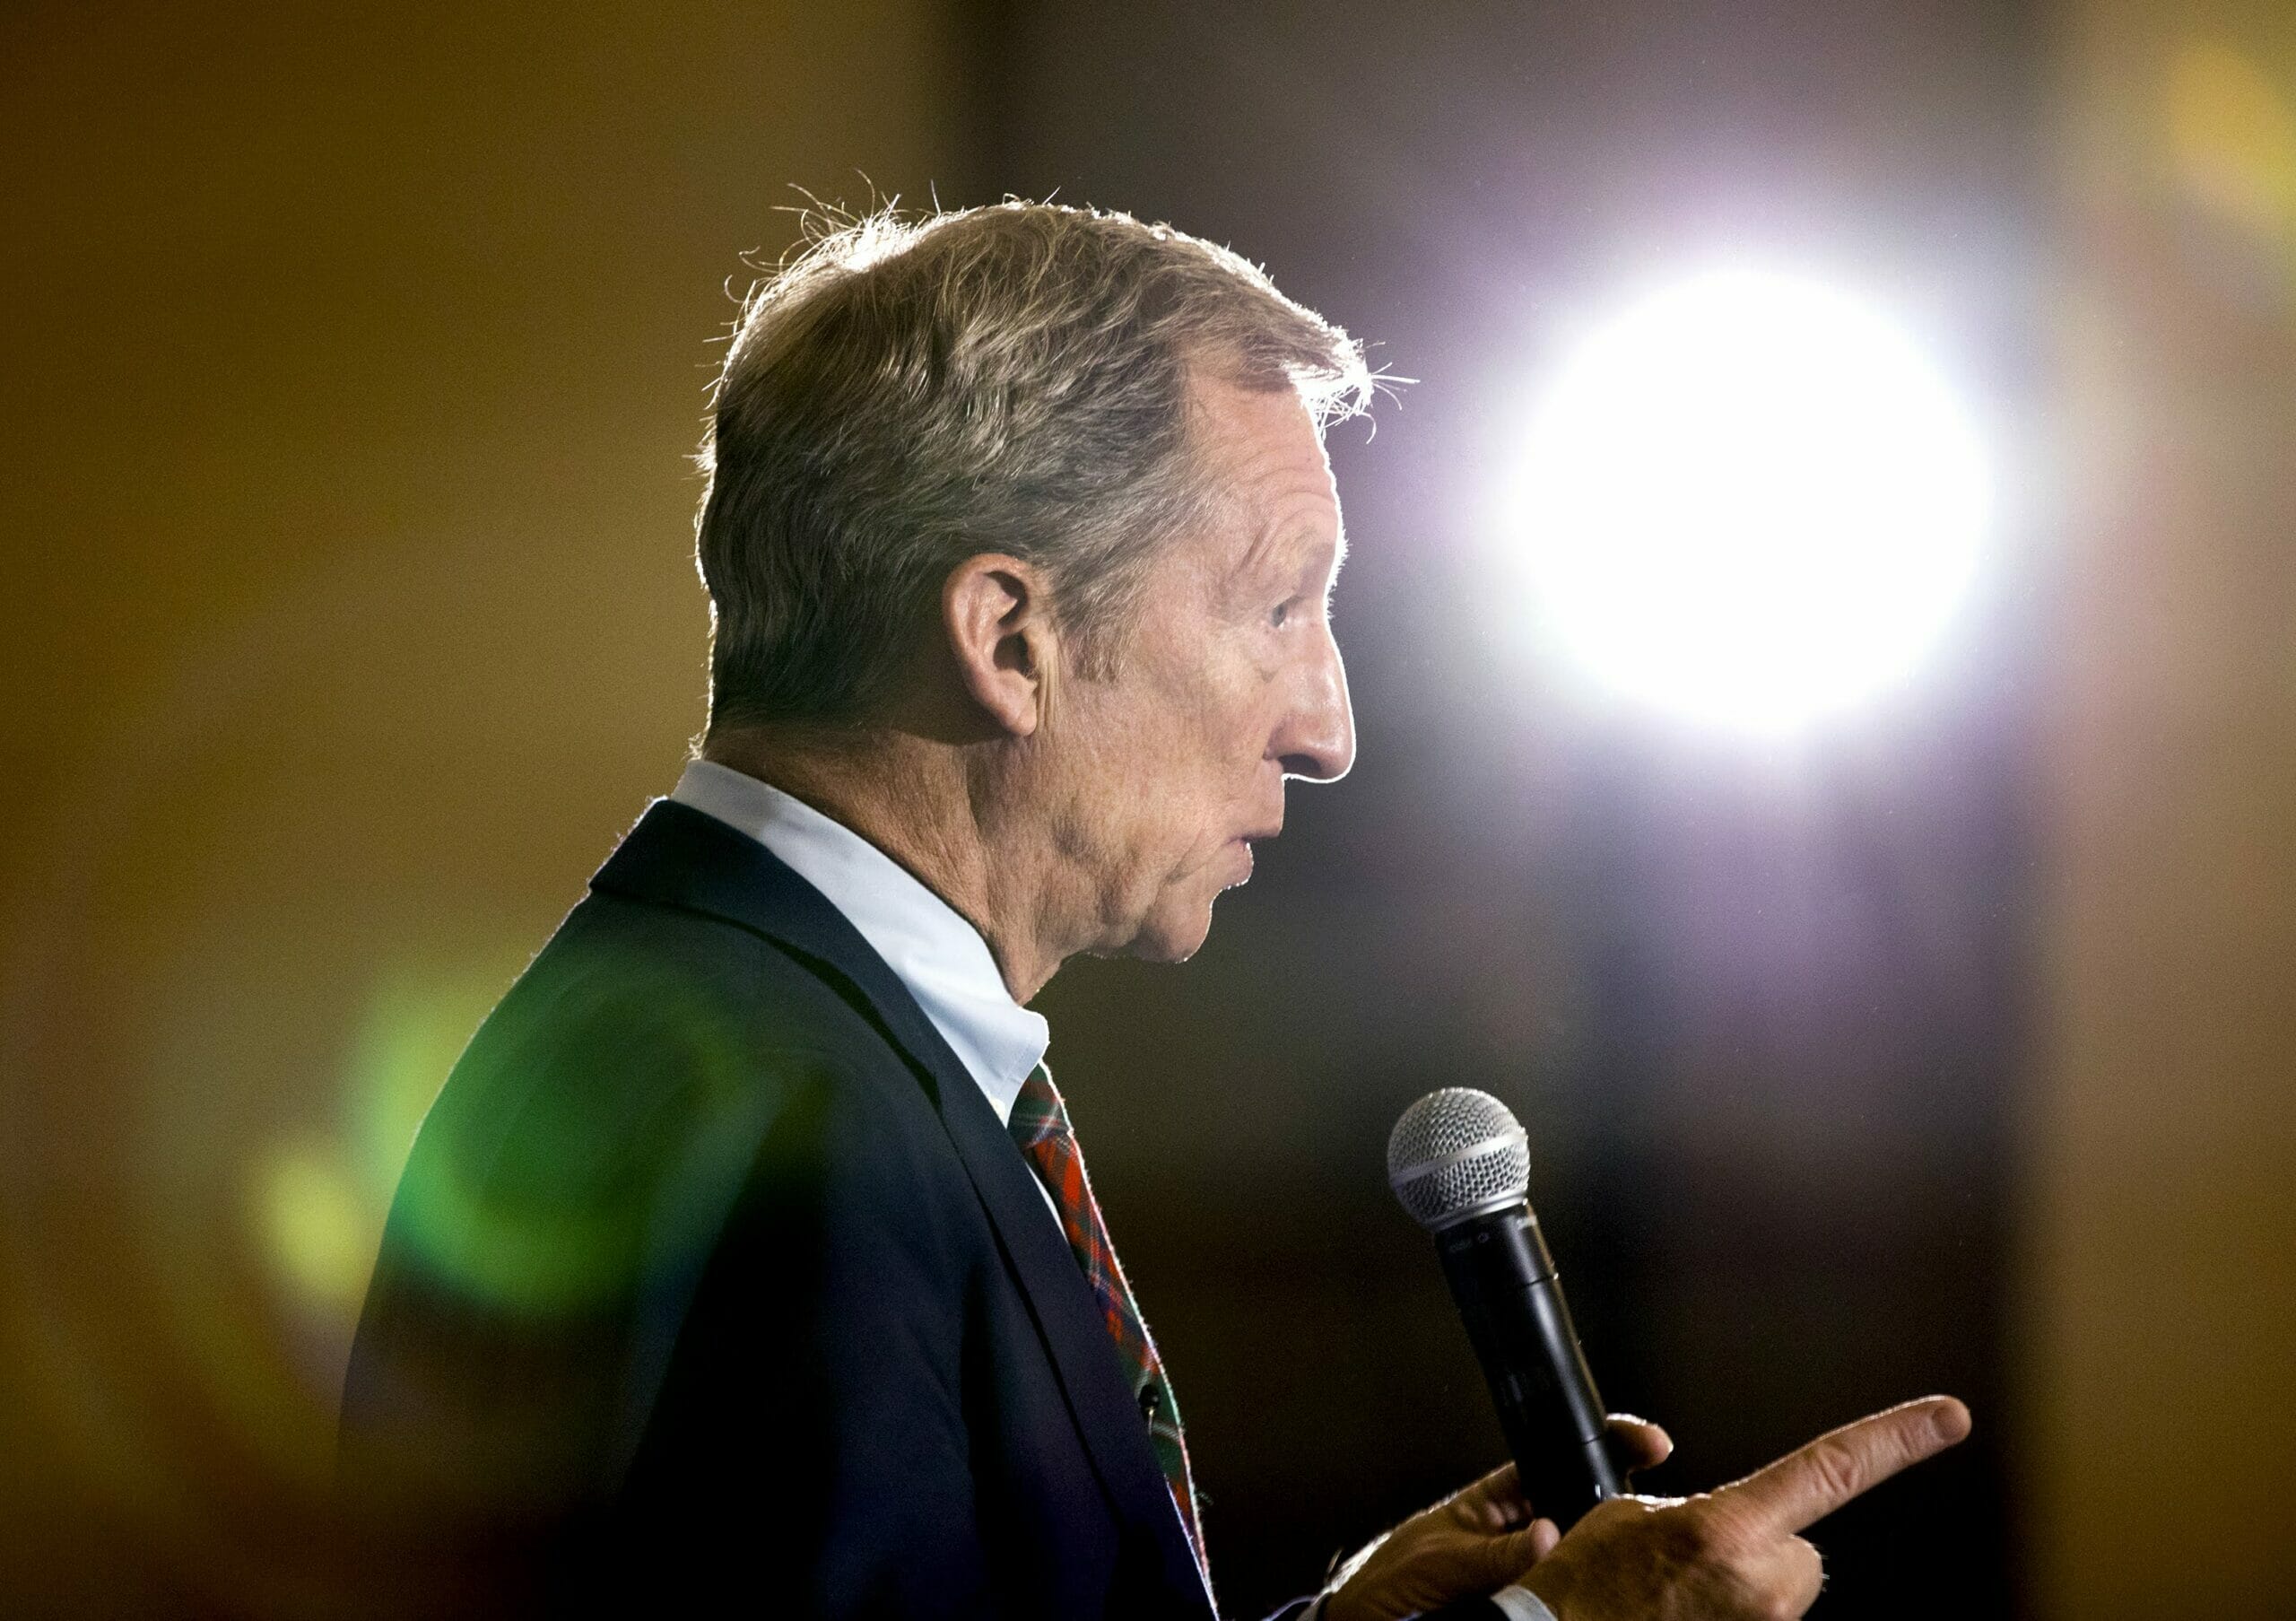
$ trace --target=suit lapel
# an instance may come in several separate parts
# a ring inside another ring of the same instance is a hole
[[[592,881],[591,888],[627,898],[672,904],[732,921],[776,941],[854,1002],[906,1058],[930,1097],[997,1233],[1029,1303],[1083,1439],[1106,1490],[1125,1520],[1152,1528],[1169,1585],[1177,1591],[1202,1590],[1195,1560],[1090,1287],[1045,1204],[1037,1181],[972,1077],[893,972],[827,898],[753,839],[688,806],[656,801]]]

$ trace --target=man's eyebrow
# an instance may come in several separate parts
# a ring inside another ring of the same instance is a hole
[[[1222,595],[1234,601],[1270,570],[1270,559],[1281,552],[1289,542],[1304,537],[1320,552],[1323,543],[1311,517],[1297,515],[1287,519],[1279,519],[1264,527],[1222,580]],[[1344,526],[1335,531],[1331,543],[1330,575],[1334,580],[1347,554],[1348,545]]]
[[[1241,588],[1266,568],[1268,559],[1299,527],[1296,522],[1279,519],[1261,527],[1227,572],[1222,585],[1231,591]]]

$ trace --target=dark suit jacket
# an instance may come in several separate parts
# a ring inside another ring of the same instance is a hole
[[[1211,1613],[1137,1409],[1088,1287],[1018,1152],[969,1074],[889,968],[822,896],[754,841],[683,805],[654,805],[472,1041],[420,1131],[398,1191],[348,1371],[340,1477],[361,1538],[410,1610],[674,1613],[723,1606],[784,1617],[1205,1617]]]

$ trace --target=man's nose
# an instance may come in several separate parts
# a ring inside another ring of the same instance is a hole
[[[1284,775],[1320,781],[1336,780],[1351,770],[1355,752],[1354,728],[1344,669],[1336,644],[1326,632],[1320,654],[1302,671],[1296,698],[1286,715],[1270,752],[1278,757]]]

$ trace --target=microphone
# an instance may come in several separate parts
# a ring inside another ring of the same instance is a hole
[[[1528,1202],[1527,1134],[1504,1103],[1480,1090],[1449,1087],[1429,1094],[1405,1110],[1390,1136],[1387,1156],[1389,1184],[1409,1215],[1432,1233],[1446,1277],[1489,1386],[1520,1481],[1534,1511],[1565,1530],[1595,1504],[1626,1489],[1605,1441],[1606,1415],[1576,1337],[1552,1259]]]

